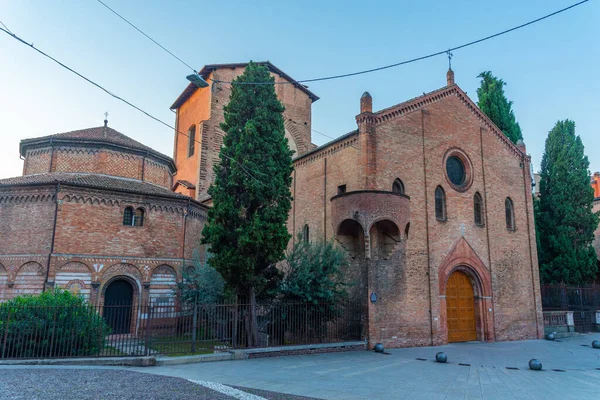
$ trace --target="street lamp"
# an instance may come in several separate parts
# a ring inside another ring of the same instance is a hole
[[[209,86],[209,85],[199,74],[195,73],[190,75],[189,74],[186,78],[186,79],[195,85],[200,88],[204,88]]]

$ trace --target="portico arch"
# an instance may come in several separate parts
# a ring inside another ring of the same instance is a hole
[[[473,292],[473,308],[476,327],[476,339],[480,341],[494,341],[494,328],[493,317],[494,313],[492,295],[491,276],[486,266],[462,237],[440,266],[438,270],[438,280],[440,300],[439,310],[440,316],[440,326],[443,342],[448,342],[448,306],[447,297],[449,280],[454,273],[462,274],[468,278]]]

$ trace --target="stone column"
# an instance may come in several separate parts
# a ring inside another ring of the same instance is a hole
[[[574,315],[573,317],[574,312],[572,311],[566,311],[566,320],[568,332],[573,332],[575,331],[574,324]]]

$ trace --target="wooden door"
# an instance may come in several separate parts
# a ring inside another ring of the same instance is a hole
[[[449,278],[446,289],[447,318],[448,334],[448,342],[461,342],[477,340],[474,300],[474,292],[470,280],[466,274],[457,270]]]

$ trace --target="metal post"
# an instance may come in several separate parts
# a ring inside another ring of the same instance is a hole
[[[145,342],[145,355],[147,356],[149,355],[150,347],[149,348],[150,340],[151,320],[152,316],[152,312],[153,310],[151,304],[148,304],[147,309],[148,310],[147,314]]]
[[[194,301],[193,311],[192,324],[192,342],[191,349],[192,353],[196,353],[197,330],[198,316],[198,302]]]
[[[7,319],[5,326],[5,330],[4,335],[2,349],[2,356],[3,360],[5,358],[5,354],[7,341],[8,331],[10,328],[9,323],[10,325],[10,321],[11,309],[9,308]]]

